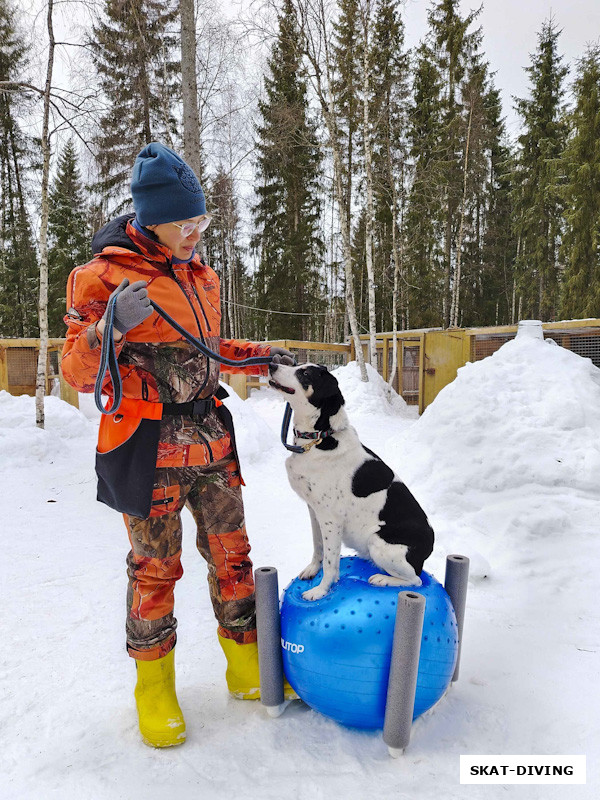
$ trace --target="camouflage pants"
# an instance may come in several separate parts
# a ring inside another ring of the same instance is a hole
[[[177,624],[174,613],[174,584],[183,574],[180,557],[182,536],[180,513],[185,504],[190,509],[197,527],[197,548],[207,562],[209,591],[221,635],[241,643],[256,641],[254,585],[248,538],[245,530],[239,471],[233,455],[207,466],[156,469],[151,515],[147,520],[125,515],[131,550],[127,557],[128,586],[126,631],[128,653],[136,659],[151,660],[165,656],[175,645]]]

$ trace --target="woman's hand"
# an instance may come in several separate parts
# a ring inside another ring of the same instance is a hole
[[[273,357],[273,362],[279,364],[290,366],[294,366],[296,363],[293,353],[283,348],[272,346],[269,355]]]
[[[122,336],[141,323],[153,313],[147,289],[147,282],[142,280],[137,281],[130,285],[128,279],[124,279],[118,288],[110,295],[109,301],[117,294],[114,312],[114,335],[115,341],[119,341]],[[97,328],[102,336],[105,325],[106,311]],[[104,322],[101,331],[99,325]]]

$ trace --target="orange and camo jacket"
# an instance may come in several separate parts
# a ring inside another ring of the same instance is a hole
[[[215,272],[196,255],[191,262],[172,265],[172,251],[143,234],[131,224],[132,216],[126,215],[108,224],[93,239],[93,260],[73,270],[67,284],[67,337],[62,356],[62,372],[68,383],[80,392],[93,393],[100,362],[100,340],[95,327],[105,312],[109,296],[126,277],[131,282],[147,280],[149,297],[190,333],[203,341],[208,348],[230,359],[242,360],[250,357],[270,355],[270,345],[220,338],[220,303],[219,280]],[[126,334],[116,345],[124,399],[117,415],[102,415],[97,451],[107,452],[127,440],[136,429],[142,418],[161,419],[163,403],[181,403],[212,396],[218,390],[219,371],[267,374],[267,366],[239,368],[224,366],[200,353],[156,312]],[[203,465],[224,457],[232,451],[230,436],[214,409],[200,421],[189,416],[166,416],[161,422],[157,467],[179,467]],[[112,386],[106,377],[102,393],[112,398]]]

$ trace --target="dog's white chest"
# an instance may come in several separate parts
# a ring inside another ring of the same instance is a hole
[[[356,448],[352,442],[346,442],[334,453],[328,452],[302,455],[298,457],[290,457],[286,462],[288,477],[291,486],[302,499],[317,512],[323,512],[341,523],[344,543],[360,551],[365,539],[380,528],[378,513],[385,499],[385,492],[378,492],[364,498],[355,496],[352,492],[352,477],[356,468],[365,459],[362,447]]]

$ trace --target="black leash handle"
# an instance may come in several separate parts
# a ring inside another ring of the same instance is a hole
[[[304,453],[305,449],[301,446],[287,444],[287,439],[289,427],[292,415],[292,409],[290,404],[286,402],[286,406],[282,423],[281,434],[281,442],[288,451],[295,453]]]
[[[107,415],[116,413],[121,403],[122,397],[122,383],[116,355],[116,348],[113,335],[115,305],[120,292],[118,290],[108,301],[105,326],[102,341],[100,365],[95,384],[94,397],[96,406],[101,413]],[[165,319],[184,339],[207,357],[227,366],[246,366],[270,364],[272,360],[271,356],[249,358],[240,360],[228,359],[212,351],[203,343],[178,324],[170,315],[154,302],[150,301],[151,305],[159,315]],[[107,370],[113,387],[113,400],[109,411],[102,405],[102,388]]]
[[[120,405],[122,397],[122,381],[117,361],[116,350],[113,334],[115,307],[120,291],[117,290],[108,302],[105,319],[105,326],[102,340],[99,372],[96,378],[94,396],[96,406],[102,414],[114,414]],[[102,389],[105,376],[108,370],[114,393],[113,402],[109,411],[102,405]]]

